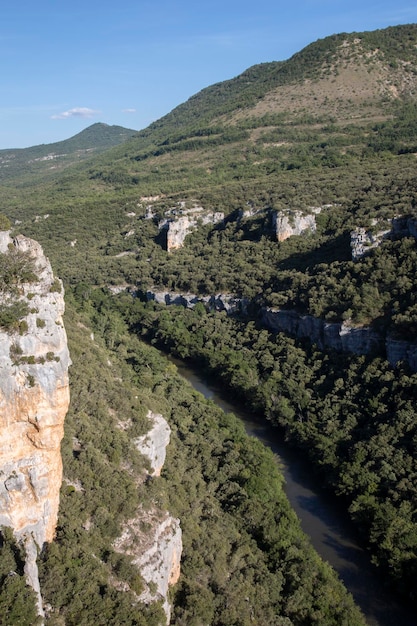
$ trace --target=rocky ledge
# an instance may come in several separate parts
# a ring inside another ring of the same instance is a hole
[[[308,339],[322,349],[330,349],[340,352],[346,352],[361,355],[383,355],[394,368],[401,361],[408,364],[412,371],[417,372],[417,343],[407,341],[379,333],[369,326],[358,327],[345,322],[329,322],[323,319],[289,310],[261,306],[258,310],[259,319],[263,326],[274,332],[283,332],[293,337],[301,339]],[[148,301],[152,300],[161,304],[183,306],[187,308],[193,308],[197,303],[201,303],[211,310],[224,311],[229,315],[238,314],[246,316],[251,304],[249,300],[228,294],[217,294],[209,296],[204,296],[188,293],[183,294],[165,291],[150,290],[143,294]]]
[[[231,294],[225,294],[219,293],[208,296],[204,296],[187,293],[179,293],[166,291],[148,290],[144,295],[147,301],[154,301],[160,304],[184,306],[186,308],[193,308],[196,304],[201,303],[211,310],[224,311],[229,315],[240,312],[245,313],[250,300],[240,298]]]
[[[272,211],[272,223],[273,231],[278,242],[282,242],[295,235],[299,235],[309,233],[314,233],[316,230],[316,221],[315,214],[320,213],[322,208],[313,208],[311,213],[306,214],[299,210],[292,210],[288,209],[279,211]]]

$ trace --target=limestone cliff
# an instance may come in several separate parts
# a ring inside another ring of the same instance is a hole
[[[168,598],[169,588],[178,581],[180,573],[180,564],[182,549],[182,534],[179,520],[166,513],[156,510],[140,510],[135,518],[126,524],[122,534],[114,543],[115,549],[133,557],[132,563],[138,567],[144,582],[144,589],[139,597],[139,601],[149,604],[162,599],[168,625],[170,623],[171,607]]]
[[[274,331],[283,332],[291,336],[299,338],[307,338],[321,349],[332,349],[339,352],[349,352],[355,354],[382,354],[384,347],[384,338],[370,327],[354,327],[345,322],[327,322],[326,320],[309,315],[302,315],[292,310],[282,310],[269,307],[264,307],[261,313],[261,320],[264,326]]]
[[[123,532],[113,545],[116,550],[132,556],[132,561],[139,569],[144,582],[144,589],[139,598],[144,604],[162,600],[168,625],[170,621],[171,609],[168,598],[169,588],[177,582],[180,575],[180,564],[182,549],[182,533],[179,520],[173,517],[167,512],[160,511],[155,508],[148,509],[140,508],[134,519],[128,521],[124,526]],[[151,427],[147,434],[134,440],[140,452],[148,458],[151,468],[150,477],[155,477],[159,475],[165,460],[166,449],[170,439],[170,427],[162,415],[149,412],[148,417],[151,423]]]
[[[170,437],[170,429],[168,424],[164,418],[160,415],[151,413],[148,416],[152,424],[150,431],[145,435],[136,439],[135,442],[137,447],[142,454],[148,458],[152,469],[151,476],[159,476],[165,461],[166,452],[166,448],[169,443]]]
[[[158,224],[160,231],[166,231],[166,248],[168,252],[182,247],[186,236],[201,225],[211,224],[215,224],[224,220],[224,213],[208,211],[198,205],[191,208],[186,208],[184,203],[179,203],[179,205],[166,211],[163,218]]]
[[[304,214],[298,210],[292,210],[288,209],[276,212],[273,212],[272,218],[273,224],[273,228],[277,241],[280,242],[284,241],[294,235],[299,235],[308,232],[314,233],[316,230],[316,221],[314,213],[319,213],[321,209],[317,208],[318,209],[312,209],[313,213],[311,214]]]
[[[394,368],[401,361],[407,363],[413,371],[417,373],[417,343],[398,339],[388,334],[382,334],[368,326],[355,327],[347,322],[328,322],[324,319],[305,314],[301,314],[294,310],[288,310],[269,307],[259,307],[258,314],[260,323],[266,328],[275,332],[283,332],[291,336],[303,339],[307,338],[321,349],[331,349],[342,353],[346,352],[361,355],[379,354],[385,357]],[[199,301],[211,310],[224,311],[229,315],[237,314],[246,315],[249,309],[256,310],[255,306],[251,307],[249,300],[228,294],[218,294],[210,296],[202,296],[194,294],[183,294],[172,292],[148,290],[145,295],[148,301],[153,300],[161,304],[183,306],[187,308],[193,308]]]
[[[64,420],[69,404],[69,388],[68,375],[69,357],[65,330],[63,326],[64,299],[61,281],[54,278],[50,264],[38,243],[22,236],[12,238],[8,232],[0,232],[0,251],[3,271],[0,296],[0,306],[3,313],[3,325],[0,330],[0,524],[12,528],[16,538],[25,545],[27,557],[26,568],[27,579],[38,594],[39,612],[42,613],[36,562],[37,550],[53,539],[57,520],[62,473],[60,445],[63,434]],[[4,324],[4,313],[12,312],[17,304],[19,312],[15,323]],[[13,274],[13,264],[26,270],[23,279]]]
[[[249,304],[249,300],[235,296],[232,294],[223,294],[221,293],[205,296],[188,293],[182,294],[174,292],[152,290],[148,290],[144,295],[148,301],[153,300],[160,304],[184,306],[186,308],[193,308],[196,304],[201,303],[205,305],[209,310],[224,311],[228,314],[241,313],[245,313]]]

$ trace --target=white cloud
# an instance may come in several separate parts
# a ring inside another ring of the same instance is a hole
[[[136,113],[136,109],[134,108],[127,108],[122,110],[123,113]]]
[[[63,112],[59,114],[52,115],[50,119],[66,119],[76,117],[87,118],[91,118],[96,115],[100,113],[100,111],[95,110],[85,107],[77,107]]]

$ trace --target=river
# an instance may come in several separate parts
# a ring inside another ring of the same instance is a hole
[[[417,617],[411,609],[407,609],[386,587],[371,563],[367,552],[360,547],[355,530],[346,513],[329,493],[322,489],[308,462],[286,444],[280,437],[278,429],[274,428],[265,420],[246,411],[236,404],[231,403],[230,398],[200,373],[176,359],[169,358],[177,367],[179,372],[195,389],[214,402],[226,412],[232,412],[244,422],[247,433],[258,438],[273,451],[284,473],[286,494],[301,523],[303,530],[310,538],[315,549],[336,571],[362,611],[369,626],[417,626]]]

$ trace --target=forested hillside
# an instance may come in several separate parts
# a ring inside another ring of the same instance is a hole
[[[46,144],[20,149],[6,149],[0,150],[0,181],[10,181],[16,179],[28,181],[48,176],[92,156],[92,154],[98,154],[125,141],[134,135],[136,131],[117,126],[111,126],[101,123],[97,123],[80,132],[72,138],[51,144]]]
[[[72,327],[74,400],[65,449],[67,477],[88,475],[89,467],[119,467],[130,446],[125,434],[103,435],[96,451],[90,432],[100,432],[96,417],[120,402],[110,380],[97,373],[106,350],[115,350],[123,379],[139,390],[139,404],[125,408],[141,428],[145,408],[161,407],[176,434],[171,461],[157,486],[146,484],[138,495],[125,481],[132,501],[102,500],[101,488],[93,480],[83,495],[66,488],[62,502],[62,529],[46,556],[43,574],[49,601],[68,624],[91,623],[107,572],[119,568],[134,587],[132,569],[118,565],[106,548],[116,533],[109,520],[114,507],[128,515],[140,498],[164,498],[184,522],[185,551],[183,576],[173,602],[177,624],[249,624],[253,618],[246,596],[259,624],[361,624],[348,599],[330,603],[332,577],[310,552],[298,530],[289,530],[290,545],[280,543],[293,517],[280,492],[280,478],[262,447],[245,439],[238,424],[205,405],[181,384],[170,366],[140,340],[140,336],[214,372],[224,385],[283,429],[288,440],[310,455],[312,464],[350,512],[373,559],[388,582],[414,603],[417,566],[417,460],[416,375],[405,362],[393,368],[381,354],[337,354],[263,328],[257,312],[264,307],[291,311],[358,329],[367,328],[415,347],[417,327],[416,275],[417,263],[417,24],[372,32],[335,35],[311,44],[288,60],[254,66],[236,78],[209,87],[123,143],[59,171],[37,171],[22,162],[11,178],[1,177],[0,209],[20,231],[40,241],[74,301],[68,319]],[[195,294],[203,298],[224,292],[245,300],[245,316],[235,319],[198,305],[192,310],[157,305],[113,293],[127,290],[143,296],[148,290]],[[101,582],[94,583],[82,610],[70,600],[91,564],[91,551],[102,554]],[[167,251],[167,229],[191,224],[177,248]],[[55,587],[55,579],[65,581],[69,561],[79,564],[72,592]],[[82,353],[81,324],[93,330],[100,346]],[[120,599],[108,586],[108,616],[114,615],[118,601],[128,613],[129,598]],[[215,556],[197,529],[215,521],[206,532],[222,545]],[[80,529],[89,515],[97,516],[97,533],[92,538]],[[77,459],[71,457],[70,436],[86,443]],[[125,623],[159,623],[157,612]],[[327,580],[318,599],[308,580]],[[82,537],[84,556],[74,556],[74,537]],[[361,255],[354,255],[353,235],[362,237]],[[214,224],[202,217],[223,212],[223,218]],[[333,615],[329,605],[343,607],[344,615]],[[209,523],[205,510],[215,511]],[[301,222],[311,226],[296,231]]]

